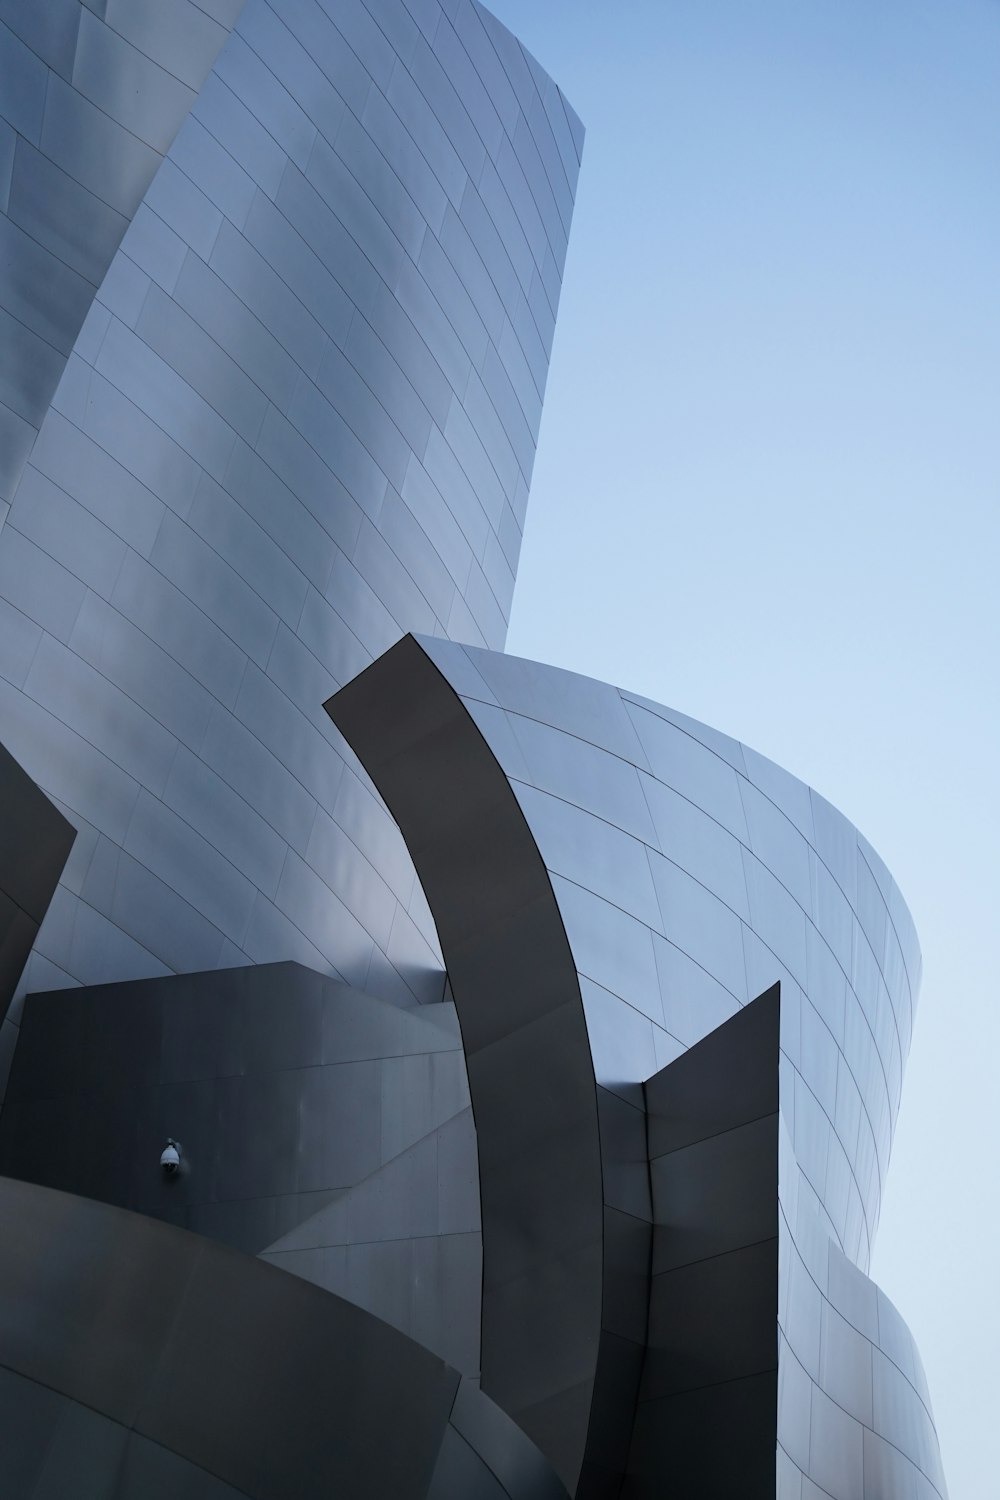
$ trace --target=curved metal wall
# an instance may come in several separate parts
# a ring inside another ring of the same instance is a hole
[[[123,0],[86,5],[80,0],[9,0],[0,9],[0,343],[0,529],[29,452],[95,294],[128,225],[231,28],[243,0],[211,0],[198,7],[189,0],[167,0],[155,7]]]
[[[510,34],[471,0],[248,0],[150,187],[126,203],[131,222],[74,346],[0,535],[0,718],[9,747],[81,831],[24,981],[37,989],[292,957],[401,1003],[441,997],[442,974],[434,927],[397,830],[322,710],[322,701],[409,628],[501,647],[514,580],[583,134],[561,94]],[[103,23],[85,11],[85,29],[130,25],[135,37],[189,34],[142,0],[116,0]],[[125,98],[133,62],[107,39],[107,89]],[[79,4],[51,9],[52,32],[78,24]],[[23,21],[38,10],[26,0],[4,9]]]
[[[546,1461],[520,1430],[471,1382],[429,1351],[358,1306],[251,1258],[143,1216],[42,1187],[0,1178],[0,1208],[9,1231],[0,1241],[0,1469],[9,1500],[71,1495],[88,1500],[266,1500],[391,1497],[401,1500],[566,1500],[566,1493]]]
[[[866,1277],[919,983],[920,955],[910,915],[883,863],[853,826],[812,790],[749,748],[666,708],[590,679],[503,655],[427,639],[418,643],[451,687],[507,777],[543,859],[575,962],[598,1090],[641,1110],[639,1085],[775,982],[781,983],[781,1107],[785,1138],[780,1170],[779,1377],[780,1496],[902,1499],[946,1494],[926,1389],[911,1338],[891,1304]],[[480,1147],[485,1265],[491,1256],[491,1195]],[[366,711],[353,686],[330,708],[364,722]],[[405,759],[387,747],[386,777],[405,776]],[[643,1213],[635,1206],[636,1236],[641,1241]],[[476,1073],[469,1065],[476,1112]],[[484,1315],[484,1383],[488,1363]]]

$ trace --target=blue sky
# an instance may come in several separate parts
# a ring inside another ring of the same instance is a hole
[[[997,933],[1000,703],[1000,276],[1000,4],[971,0],[493,0],[493,8],[558,80],[587,125],[587,141],[508,649],[633,688],[737,735],[816,786],[860,826],[890,865],[914,913],[924,952],[924,983],[873,1272],[908,1319],[924,1352],[953,1500],[997,1500],[994,1450],[1000,1341]]]

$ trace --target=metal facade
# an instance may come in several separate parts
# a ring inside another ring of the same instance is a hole
[[[0,230],[15,248],[0,280],[5,399],[18,436],[4,473],[10,511],[0,537],[0,715],[5,743],[80,829],[75,850],[29,965],[26,988],[53,988],[293,957],[399,1003],[441,998],[440,960],[432,923],[398,833],[322,711],[322,701],[409,628],[503,647],[582,145],[582,127],[558,90],[508,32],[475,3],[388,0],[113,1],[11,0],[0,11],[0,67],[16,86],[2,91]],[[57,227],[68,219],[77,235],[101,235],[87,255]]]
[[[6,1498],[103,1500],[328,1500],[332,1496],[404,1500],[566,1500],[565,1492],[541,1454],[478,1387],[418,1344],[350,1302],[202,1238],[124,1211],[34,1185],[0,1179],[0,1213],[7,1228],[0,1244],[0,1464]]]
[[[605,684],[502,655],[583,139],[576,114],[518,41],[471,0],[0,0],[0,737],[78,833],[0,1039],[4,1079],[28,989],[63,992],[30,1001],[1,1143],[5,1169],[190,1224],[197,1236],[48,1189],[1,1181],[0,1473],[9,1492],[39,1500],[93,1461],[92,1496],[346,1493],[525,1500],[680,1492],[730,1500],[733,1475],[707,1444],[747,1437],[747,1500],[944,1500],[945,1486],[921,1363],[904,1322],[867,1274],[909,1043],[921,960],[907,907],[877,854],[831,805],[753,750],[675,712]],[[181,1117],[201,1170],[170,1199],[145,1177],[148,1141]],[[447,1299],[439,1295],[453,1232],[473,1247]],[[364,1273],[329,1270],[376,1243]],[[294,1282],[210,1236],[299,1273]],[[132,1277],[158,1290],[148,1318]]]
[[[643,1084],[777,981],[782,993],[778,1214],[778,1494],[839,1499],[946,1495],[921,1361],[903,1321],[866,1274],[898,1106],[921,962],[913,925],[896,885],[867,841],[825,800],[756,751],[668,709],[577,674],[453,643],[406,638],[328,704],[407,834],[435,915],[463,1029],[479,1143],[484,1249],[483,1384],[545,1450],[571,1490],[593,1462],[613,1474],[626,1465],[631,1417],[619,1404],[623,1389],[638,1392],[650,1323],[614,1291],[623,1271],[634,1281],[648,1262],[649,1223]],[[548,1192],[537,1188],[531,1167],[543,1162]],[[477,922],[470,884],[479,886],[484,909]],[[514,1083],[538,1078],[539,1099]],[[525,1290],[508,1305],[516,1268]],[[548,879],[538,888],[533,855]]]
[[[0,1124],[0,1173],[159,1218],[255,1256],[347,1298],[387,1321],[469,1376],[479,1376],[482,1257],[477,1151],[461,1037],[452,1003],[399,1008],[290,962],[31,995],[27,1000]],[[178,1140],[181,1172],[168,1180],[155,1168],[166,1139]]]

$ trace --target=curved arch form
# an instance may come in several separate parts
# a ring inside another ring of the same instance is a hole
[[[328,1500],[332,1494],[348,1500],[465,1500],[470,1493],[504,1493],[516,1500],[567,1500],[553,1471],[521,1431],[469,1381],[418,1344],[353,1304],[257,1260],[143,1216],[31,1184],[0,1177],[0,1364],[5,1414],[21,1417],[3,1446],[3,1472],[25,1478],[43,1472],[52,1493],[111,1494],[134,1500],[152,1492],[236,1500]]]
[[[506,851],[463,784],[470,765],[482,766],[516,803],[547,876],[577,974],[598,1104],[604,1222],[601,1330],[587,1351],[593,1378],[586,1449],[561,1454],[562,1474],[587,1494],[621,1474],[620,1416],[633,1408],[645,1348],[650,1206],[643,1187],[647,1161],[642,1084],[777,982],[781,985],[781,1117],[778,1442],[781,1474],[804,1475],[839,1500],[880,1481],[894,1444],[905,1452],[899,1475],[918,1470],[932,1490],[945,1494],[933,1425],[909,1336],[900,1332],[880,1293],[865,1276],[898,1101],[921,961],[911,919],[888,871],[862,836],[821,797],[749,748],[668,709],[575,674],[439,640],[404,641],[328,705],[386,795],[421,866],[421,842],[441,860],[447,838],[463,851],[454,884],[472,925],[489,922],[490,905],[463,886],[506,862]],[[502,1119],[478,1114],[486,1255],[491,1234],[517,1239],[518,1219],[489,1224],[489,1160]],[[445,939],[447,902],[456,898],[443,869],[435,906]],[[460,1016],[474,1026],[479,996],[455,990]],[[469,928],[458,922],[443,948],[469,943]],[[557,1099],[566,1064],[550,1086]]]
[[[602,1168],[597,1098],[577,971],[548,874],[505,774],[454,690],[420,645],[409,635],[327,703],[327,710],[361,760],[402,829],[434,915],[462,1028],[478,1140],[483,1233],[482,1388],[524,1428],[574,1491],[584,1458],[600,1352],[604,1259]]]

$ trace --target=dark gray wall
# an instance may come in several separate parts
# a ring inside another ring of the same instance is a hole
[[[625,1493],[641,1500],[662,1496],[668,1485],[679,1500],[772,1500],[775,1493],[778,1356],[778,1212],[779,986],[775,986],[645,1083],[654,1228],[647,1351]]]
[[[0,1431],[0,1494],[10,1500],[208,1500],[332,1500],[565,1500],[565,1492],[529,1440],[471,1382],[414,1342],[359,1308],[256,1260],[141,1216],[29,1184],[0,1178]]]
[[[16,1040],[16,1017],[8,1017],[8,1009],[33,943],[75,839],[75,829],[41,791],[6,749],[0,744],[0,1081],[5,1077],[10,1053]]]
[[[291,962],[29,996],[0,1131],[0,1171],[168,1220],[253,1254],[266,1251],[276,1264],[347,1296],[411,1334],[464,1371],[478,1374],[481,1270],[478,1168],[464,1057],[453,1004],[399,1010]],[[158,1157],[169,1135],[181,1144],[184,1165],[178,1179],[164,1179]]]

